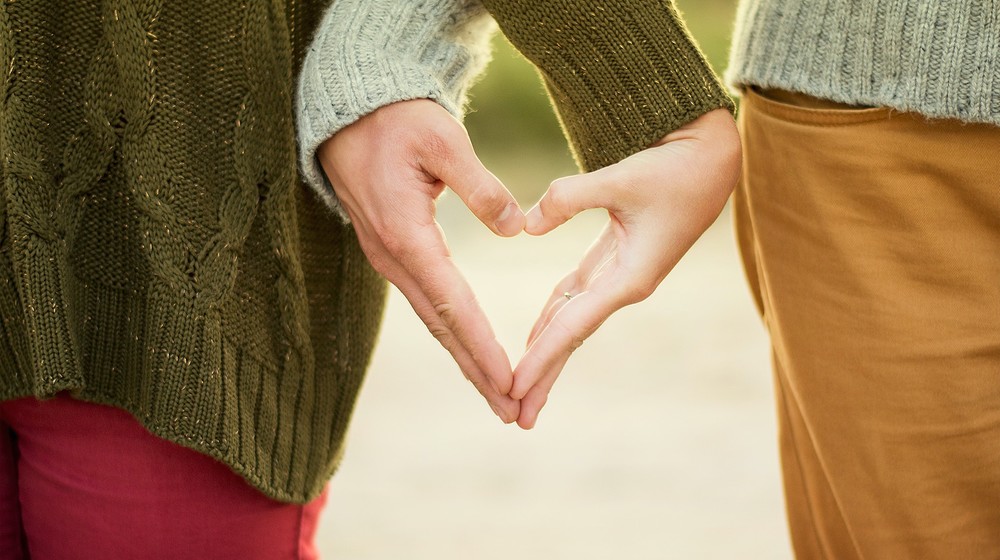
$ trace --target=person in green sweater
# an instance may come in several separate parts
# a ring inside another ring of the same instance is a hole
[[[385,292],[384,281],[368,261],[397,284],[501,418],[530,427],[547,391],[511,396],[516,377],[448,259],[433,217],[433,200],[448,183],[498,235],[543,231],[555,223],[523,216],[499,183],[478,163],[459,122],[463,85],[480,66],[492,16],[516,46],[539,66],[583,170],[595,172],[565,181],[593,186],[593,203],[600,203],[599,184],[620,190],[620,181],[665,191],[656,197],[620,197],[626,219],[613,222],[596,258],[609,257],[608,276],[593,275],[597,285],[570,286],[562,314],[590,308],[589,323],[646,294],[720,209],[736,178],[739,155],[730,100],[687,34],[670,3],[569,2],[426,0],[294,0],[240,4],[151,0],[21,1],[0,4],[0,152],[0,553],[10,558],[313,558],[311,539],[327,481],[339,464],[344,435],[377,333]],[[542,328],[535,362],[555,372],[574,344]],[[659,212],[679,218],[678,232],[663,232]],[[670,205],[697,205],[699,212],[676,212]],[[661,178],[675,169],[679,179],[665,186]],[[676,244],[662,257],[657,244]]]

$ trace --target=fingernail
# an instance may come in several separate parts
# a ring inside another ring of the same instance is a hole
[[[506,207],[495,224],[496,229],[500,232],[506,235],[516,235],[523,227],[523,216],[518,205],[514,202],[510,202]]]

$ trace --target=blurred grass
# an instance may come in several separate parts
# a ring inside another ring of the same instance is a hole
[[[477,150],[484,163],[500,177],[523,206],[531,205],[542,195],[551,180],[577,171],[546,94],[535,69],[498,33],[494,40],[494,57],[485,75],[472,89],[470,111],[465,121]],[[736,0],[675,0],[691,32],[714,68],[720,73],[725,69]]]

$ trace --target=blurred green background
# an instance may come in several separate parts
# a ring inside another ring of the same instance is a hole
[[[485,164],[501,178],[523,206],[532,204],[540,197],[551,180],[577,171],[540,80],[533,66],[508,43],[501,34],[496,33],[493,59],[483,78],[470,92],[471,102],[465,122],[478,153]],[[715,69],[720,74],[726,67],[730,36],[737,0],[676,0],[691,32]]]

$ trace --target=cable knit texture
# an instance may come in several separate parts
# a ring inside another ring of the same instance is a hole
[[[318,146],[342,128],[380,107],[399,101],[424,98],[435,100],[459,119],[463,118],[467,90],[473,78],[482,72],[490,57],[489,38],[497,26],[477,0],[400,0],[381,2],[366,0],[338,0],[326,14],[306,57],[297,92],[298,132],[301,168],[306,181],[326,203],[346,221],[348,217],[340,206],[316,156]]]
[[[196,0],[11,0],[0,2],[0,172],[0,398],[45,397],[67,390],[86,400],[122,407],[158,436],[218,458],[274,499],[302,503],[318,495],[338,464],[348,422],[376,338],[386,285],[369,266],[352,231],[301,178],[297,153],[295,79],[330,0],[263,0],[243,3]],[[491,6],[517,46],[539,64],[577,150],[591,166],[617,160],[700,111],[728,104],[666,3],[508,0]],[[353,33],[359,46],[342,45],[346,52],[380,58],[380,34],[392,31],[398,39],[435,36],[456,45],[422,45],[409,60],[436,61],[419,79],[418,94],[442,92],[439,101],[461,105],[462,82],[479,64],[467,53],[471,35],[484,31],[477,11],[458,10],[439,32],[429,32],[424,10],[439,4],[381,0],[341,5],[338,0],[330,26]],[[422,69],[387,63],[374,66],[383,78],[326,75],[326,86],[350,101],[340,110],[400,97],[398,93],[372,97],[370,86],[405,87]],[[366,21],[373,14],[413,15],[414,28],[395,18]]]
[[[730,64],[725,80],[735,91],[745,85],[783,88],[845,103],[892,107],[936,118],[954,118],[970,122],[1000,124],[1000,3],[996,0],[936,1],[914,0],[744,0],[740,5]]]
[[[0,4],[0,60],[3,64],[0,104],[0,150],[2,157],[0,268],[0,397],[47,396],[68,389],[84,399],[124,407],[157,435],[220,459],[273,498],[302,502],[318,494],[336,465],[342,440],[377,331],[386,286],[369,266],[352,232],[322,207],[298,179],[293,98],[294,76],[327,1],[305,0],[230,2],[179,0],[20,0]]]

